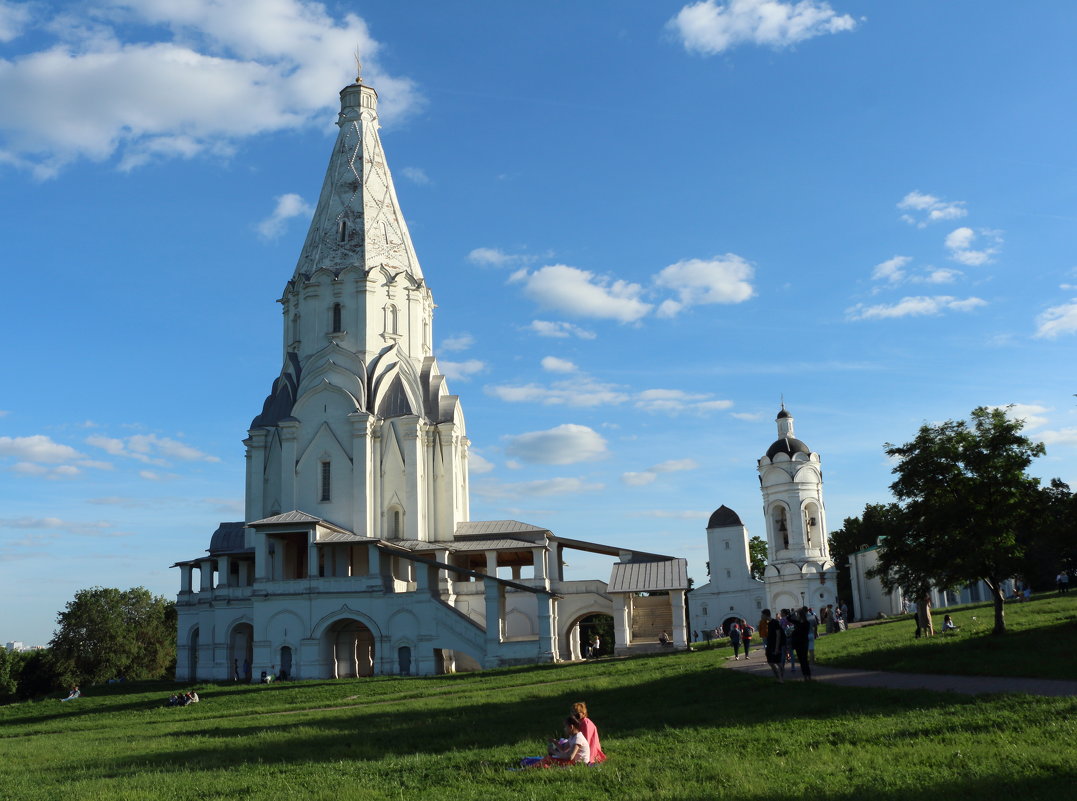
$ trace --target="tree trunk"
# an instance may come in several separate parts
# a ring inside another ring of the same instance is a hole
[[[933,636],[934,632],[931,611],[931,602],[930,595],[924,595],[918,601],[917,613],[924,636]]]
[[[1001,635],[1006,633],[1004,606],[1004,595],[1002,589],[1002,581],[989,580],[985,580],[993,596],[994,608],[994,624],[993,635]]]

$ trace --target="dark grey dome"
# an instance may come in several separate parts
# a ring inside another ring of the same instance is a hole
[[[232,553],[245,550],[244,534],[245,522],[222,522],[212,536],[209,549],[209,554]]]
[[[783,419],[788,418],[793,416],[788,412],[783,406],[777,415],[775,419]]]
[[[772,458],[779,453],[785,453],[791,457],[796,453],[810,454],[812,452],[805,443],[799,439],[787,437],[779,439],[772,444],[766,454],[767,458]]]
[[[723,504],[711,516],[707,525],[707,530],[715,528],[734,526],[742,526],[743,524],[737,513]]]

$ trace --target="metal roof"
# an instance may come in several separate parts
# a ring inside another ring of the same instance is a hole
[[[523,534],[542,535],[550,533],[548,529],[513,520],[497,520],[493,521],[465,521],[457,524],[455,533],[456,537],[468,537],[513,534]]]
[[[287,512],[247,524],[252,527],[256,526],[298,523],[324,523],[322,519],[297,510]]]
[[[463,552],[493,550],[529,550],[536,547],[536,543],[530,540],[504,538],[500,539],[476,540],[457,541],[449,547],[453,552]]]
[[[687,560],[682,558],[676,558],[660,561],[616,563],[613,567],[607,589],[607,593],[649,592],[688,589]]]

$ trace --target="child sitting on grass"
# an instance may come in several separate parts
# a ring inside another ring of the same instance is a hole
[[[528,768],[538,767],[547,768],[555,766],[562,767],[578,764],[587,764],[590,760],[589,746],[586,739],[580,731],[579,721],[573,717],[567,717],[564,722],[565,738],[553,741],[548,744],[549,755],[545,757],[526,757],[521,760],[521,767]]]

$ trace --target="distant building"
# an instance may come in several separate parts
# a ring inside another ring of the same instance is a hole
[[[696,631],[724,627],[732,618],[741,618],[755,626],[764,607],[775,613],[782,608],[812,607],[816,610],[837,600],[836,568],[831,560],[827,542],[820,456],[794,435],[794,419],[783,404],[776,418],[778,438],[757,462],[767,534],[768,560],[762,582],[751,575],[748,530],[737,513],[723,505],[711,515],[707,528],[710,581],[690,594],[691,625]]]
[[[282,294],[282,368],[246,438],[245,520],[222,523],[210,540],[208,554],[175,563],[179,569],[177,679],[223,680],[283,672],[294,678],[350,677],[377,674],[419,675],[580,657],[579,623],[595,615],[612,615],[617,653],[653,647],[664,629],[676,644],[685,645],[684,593],[687,586],[686,560],[562,537],[543,527],[512,520],[470,521],[469,512],[468,440],[460,398],[452,394],[433,354],[433,301],[402,214],[378,133],[377,93],[358,79],[340,92],[339,130],[314,216],[295,269]],[[601,554],[616,560],[609,580],[564,581],[565,549]]]
[[[25,649],[23,642],[19,641],[11,641],[6,643],[6,650],[9,652],[19,652]]]

